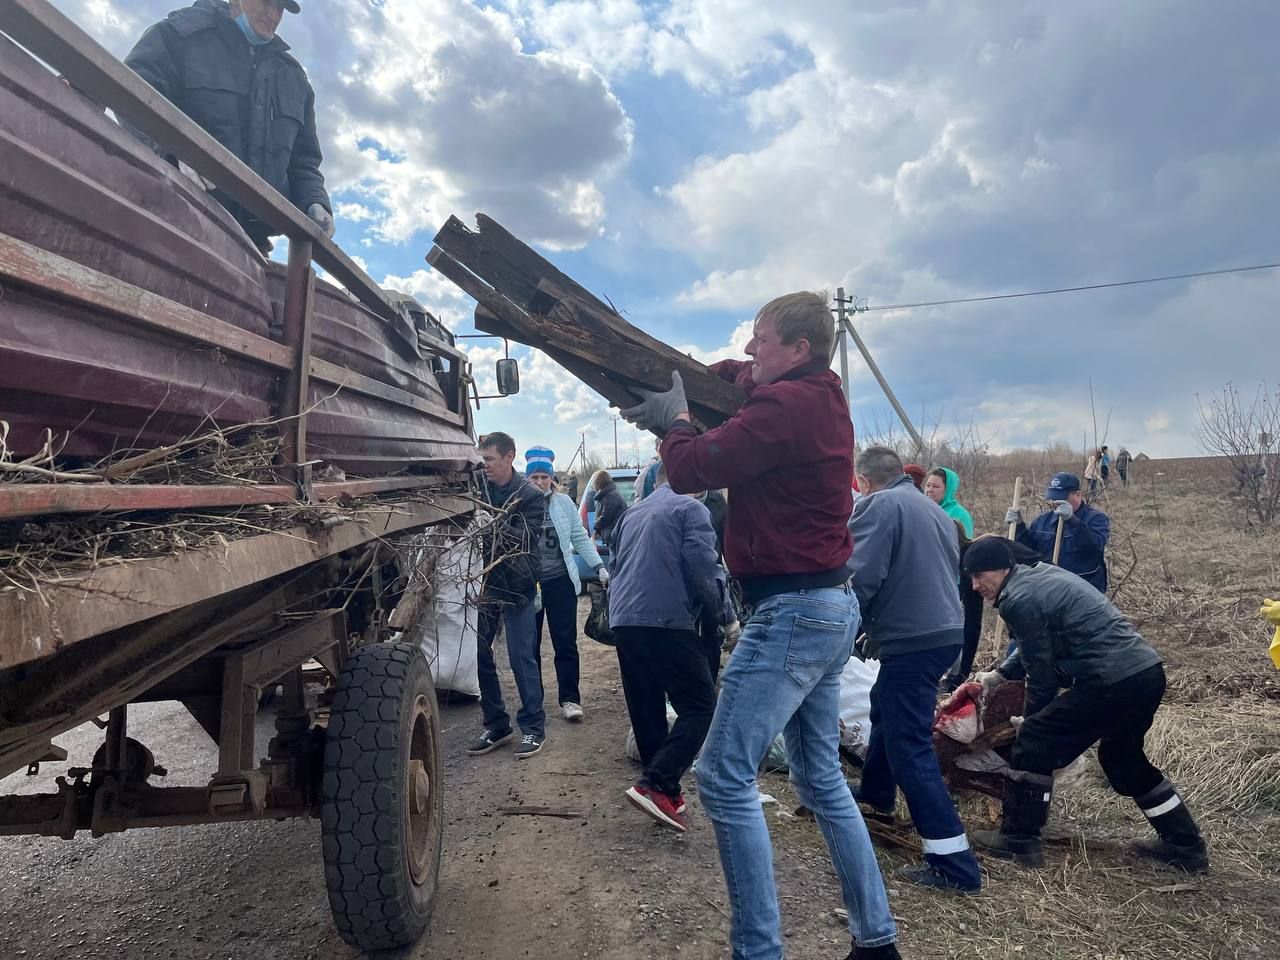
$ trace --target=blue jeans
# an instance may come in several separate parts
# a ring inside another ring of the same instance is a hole
[[[970,847],[953,801],[944,782],[931,738],[939,680],[956,658],[959,647],[952,645],[907,654],[881,657],[879,674],[870,694],[870,720],[872,728],[857,799],[876,807],[889,810],[895,805],[897,790],[900,786],[921,839],[926,861],[963,889],[977,889],[981,884],[981,871]]]
[[[482,601],[478,629],[478,672],[483,720],[486,729],[502,733],[510,728],[510,718],[504,702],[493,653],[493,643],[500,615],[504,626],[509,660],[521,704],[517,714],[517,721],[523,734],[545,735],[544,697],[532,600],[526,600],[517,605],[502,603],[500,614],[496,606]]]
[[[711,728],[695,767],[700,796],[715,830],[732,913],[730,936],[733,960],[781,960],[783,952],[770,837],[756,787],[757,768],[779,732],[785,735],[791,777],[801,802],[814,812],[842,886],[851,935],[858,946],[880,946],[894,941],[897,934],[868,832],[843,775],[839,760],[839,677],[850,656],[860,617],[856,597],[843,586],[799,591],[769,597],[756,606],[724,671]]]

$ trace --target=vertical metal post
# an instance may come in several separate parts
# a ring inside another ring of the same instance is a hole
[[[843,326],[855,343],[868,367],[871,371],[912,439],[916,444],[918,452],[924,450],[924,445],[921,437],[904,410],[871,355],[867,347],[849,320],[846,317],[843,321]]]
[[[847,345],[845,329],[846,315],[846,305],[845,290],[842,286],[837,289],[837,339],[840,363],[840,374],[846,405],[851,410]]]
[[[614,465],[615,467],[619,466],[618,444],[617,425],[620,418],[615,415],[611,417],[613,424],[614,448],[615,455],[614,458]]]
[[[283,324],[283,342],[294,351],[293,369],[284,377],[279,416],[286,421],[282,425],[283,442],[281,454],[285,464],[293,468],[302,500],[310,500],[310,468],[307,464],[306,419],[311,351],[315,273],[311,266],[312,241],[290,239]]]

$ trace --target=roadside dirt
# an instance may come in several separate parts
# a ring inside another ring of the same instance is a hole
[[[586,722],[570,725],[549,709],[547,744],[539,756],[517,763],[506,749],[475,759],[463,751],[480,726],[478,705],[443,706],[448,824],[437,909],[431,935],[403,956],[406,960],[476,960],[480,958],[722,958],[728,956],[725,897],[711,828],[691,794],[688,834],[670,832],[641,816],[622,797],[638,769],[622,755],[628,726],[613,650],[582,640]],[[131,832],[101,838],[0,840],[0,957],[33,960],[271,957],[275,960],[353,960],[360,955],[340,941],[329,917],[322,875],[318,822],[294,821]],[[849,940],[832,911],[839,905],[839,889],[813,825],[778,818],[785,804],[770,804],[770,821],[784,828],[813,834],[814,843],[784,843],[776,862],[793,956],[806,958],[845,957]],[[217,762],[213,745],[180,705],[168,703],[133,708],[131,729],[169,770],[168,784],[197,784]],[[92,724],[59,738],[75,763],[87,762],[102,735]],[[36,778],[10,777],[0,791],[47,792],[64,765],[46,765]],[[580,819],[500,815],[498,809],[524,805],[577,811]],[[765,783],[766,791],[789,803],[784,779]],[[259,745],[270,736],[271,716],[260,716]]]

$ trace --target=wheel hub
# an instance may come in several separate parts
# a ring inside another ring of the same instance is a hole
[[[431,781],[424,762],[420,759],[413,759],[410,765],[410,798],[411,812],[415,815],[422,815],[428,812],[431,793]]]

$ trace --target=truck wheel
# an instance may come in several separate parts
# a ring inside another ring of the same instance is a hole
[[[322,832],[326,885],[336,927],[346,942],[367,952],[413,944],[425,931],[430,921],[436,893],[444,824],[438,715],[431,671],[420,647],[404,643],[366,645],[352,654],[338,679],[327,728],[322,789]]]

